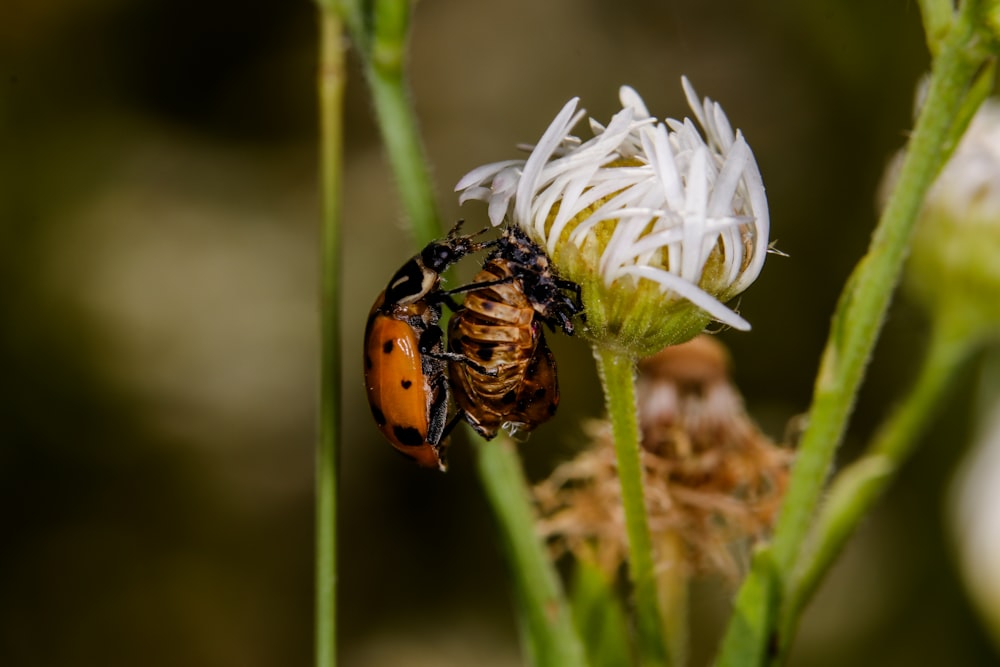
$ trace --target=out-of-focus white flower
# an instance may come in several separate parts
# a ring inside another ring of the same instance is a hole
[[[985,374],[985,378],[993,380],[994,387],[983,387],[984,398],[980,426],[975,444],[963,463],[952,490],[952,519],[960,567],[967,589],[1000,648],[1000,360],[993,359],[992,370]]]
[[[744,291],[758,276],[768,250],[769,215],[762,179],[752,152],[739,130],[734,131],[720,106],[706,97],[701,102],[686,78],[681,83],[703,135],[690,119],[659,121],[650,115],[641,97],[630,87],[620,88],[621,110],[604,126],[591,118],[592,138],[584,142],[570,133],[585,115],[575,97],[566,104],[525,159],[486,164],[468,173],[456,186],[461,202],[476,199],[487,202],[489,216],[494,226],[506,219],[522,228],[547,252],[560,275],[582,286],[589,335],[606,343],[610,340],[646,354],[693,337],[712,319],[741,330],[750,329],[748,321],[723,304]]]
[[[968,334],[988,338],[1000,338],[1000,188],[1000,102],[991,98],[981,106],[951,158],[928,193],[916,227],[907,274],[908,291],[929,310],[936,321],[965,326]],[[886,180],[891,184],[894,179],[891,170]]]

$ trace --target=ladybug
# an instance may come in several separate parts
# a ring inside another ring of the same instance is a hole
[[[364,374],[368,400],[376,424],[383,435],[397,450],[420,465],[445,470],[446,435],[457,420],[449,424],[447,419],[449,392],[446,372],[448,355],[443,348],[443,333],[439,325],[442,302],[450,302],[450,292],[440,290],[440,274],[463,257],[487,246],[473,241],[474,235],[459,235],[460,221],[443,240],[432,242],[399,269],[376,300],[367,319],[364,341]]]
[[[455,355],[448,365],[453,397],[461,415],[483,438],[492,439],[505,424],[516,431],[529,431],[553,416],[558,406],[559,396],[555,359],[545,340],[542,323],[571,335],[574,330],[572,318],[582,312],[579,285],[555,276],[543,251],[518,228],[512,227],[506,230],[467,290],[463,306],[451,319],[448,331],[449,350]]]

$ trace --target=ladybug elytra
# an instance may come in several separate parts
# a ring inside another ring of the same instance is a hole
[[[432,242],[399,269],[375,302],[367,319],[364,347],[364,372],[367,395],[376,424],[383,435],[398,451],[425,467],[446,468],[445,457],[446,436],[451,427],[447,422],[449,389],[446,375],[447,355],[443,348],[443,333],[440,328],[441,302],[449,300],[448,294],[439,289],[441,273],[463,257],[485,246],[472,240],[475,235],[459,235],[460,221],[443,240]]]

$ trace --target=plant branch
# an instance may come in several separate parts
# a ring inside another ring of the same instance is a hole
[[[868,252],[855,268],[841,295],[819,369],[807,428],[801,443],[772,544],[766,555],[767,567],[754,567],[738,594],[733,618],[719,662],[728,665],[758,665],[763,661],[770,647],[789,642],[788,638],[774,638],[774,600],[780,600],[786,590],[805,537],[811,525],[836,448],[841,442],[848,418],[898,278],[915,221],[926,192],[942,166],[954,140],[962,133],[956,125],[972,81],[989,55],[977,30],[973,3],[963,3],[964,10],[954,22],[933,65],[927,99],[918,118],[897,183],[875,231]],[[740,629],[755,628],[754,632],[744,635]]]

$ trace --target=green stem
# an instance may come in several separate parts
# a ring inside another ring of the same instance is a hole
[[[936,55],[939,50],[944,39],[948,33],[955,15],[953,0],[918,0],[926,40],[930,53]]]
[[[426,168],[417,125],[410,109],[410,103],[398,72],[374,70],[368,74],[374,103],[392,169],[397,178],[404,209],[407,213],[411,228],[418,246],[422,247],[442,235],[441,219],[432,194],[433,188],[429,172]]]
[[[628,542],[629,558],[628,568],[633,589],[637,624],[639,658],[644,666],[665,665],[669,663],[663,635],[664,627],[658,604],[657,581],[654,566],[652,543],[647,518],[634,387],[635,377],[635,364],[633,359],[611,349],[595,348],[595,354],[603,385],[608,412],[612,425]]]
[[[771,548],[764,556],[768,565],[753,568],[738,595],[733,618],[718,662],[728,665],[757,665],[763,662],[769,646],[774,646],[774,599],[780,600],[813,519],[835,451],[840,441],[898,278],[915,220],[927,190],[941,167],[949,150],[948,141],[956,136],[956,123],[971,82],[988,56],[975,30],[974,9],[967,9],[954,22],[933,65],[927,99],[917,121],[897,183],[874,234],[868,252],[855,269],[842,292],[817,377],[809,424],[801,443]],[[964,9],[976,3],[963,3]]]
[[[538,667],[574,667],[585,665],[584,650],[576,633],[559,577],[544,546],[534,528],[536,522],[528,486],[516,451],[509,439],[502,437],[488,443],[477,437],[472,437],[476,451],[478,468],[486,496],[496,516],[514,578],[516,598],[521,614],[532,664]]]
[[[542,667],[576,666],[585,664],[583,649],[575,632],[558,576],[534,530],[535,522],[530,501],[530,490],[521,470],[519,461],[511,445],[498,442],[487,445],[479,440],[476,445],[481,482],[497,519],[510,558],[527,644],[536,664]],[[418,245],[423,246],[442,235],[442,227],[434,200],[430,174],[421,146],[416,118],[406,89],[404,72],[406,37],[409,25],[410,0],[376,0],[372,19],[372,32],[368,34],[359,1],[342,0],[349,30],[361,53],[381,132],[401,194],[403,207]]]
[[[361,5],[357,0],[343,0],[348,28],[361,56],[381,132],[392,171],[396,178],[403,206],[418,246],[423,246],[442,235],[441,219],[434,198],[432,181],[420,138],[419,129],[405,81],[406,38],[409,27],[410,0],[377,0],[373,9],[371,34],[367,31]]]
[[[656,535],[655,541],[657,554],[661,563],[656,572],[659,607],[663,616],[663,625],[671,665],[687,665],[689,649],[689,629],[688,606],[690,574],[688,568],[684,542],[680,535],[672,530]]]
[[[954,319],[942,319],[932,338],[916,383],[900,405],[878,431],[865,456],[839,473],[831,485],[829,493],[812,534],[813,546],[800,559],[782,611],[782,653],[788,647],[800,613],[847,540],[893,478],[919,441],[919,436],[946,398],[955,378],[976,343],[968,332],[956,330]]]
[[[336,9],[323,6],[320,10],[319,106],[320,126],[320,183],[322,204],[321,243],[321,365],[319,419],[317,451],[315,602],[315,663],[317,667],[334,667],[336,660],[336,511],[341,410],[340,382],[342,373],[340,353],[340,217],[342,154],[342,117],[344,81],[344,49],[341,19]]]

